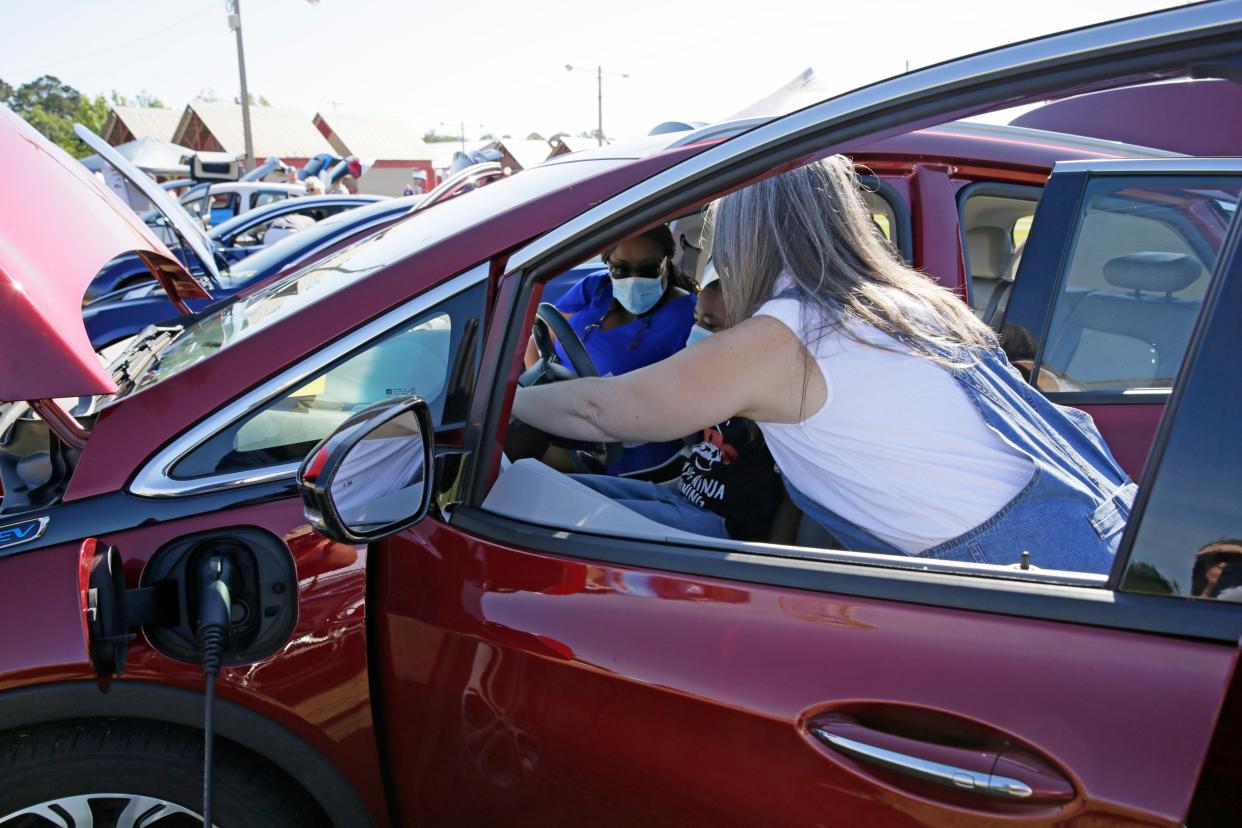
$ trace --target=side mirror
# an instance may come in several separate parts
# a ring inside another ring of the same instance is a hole
[[[429,508],[433,490],[434,438],[428,405],[420,397],[407,397],[396,400],[384,401],[355,414],[311,451],[297,472],[297,482],[304,501],[304,513],[311,526],[328,538],[347,543],[365,543],[386,537],[423,519]]]

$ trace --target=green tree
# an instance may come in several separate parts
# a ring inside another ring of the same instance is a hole
[[[484,141],[490,141],[495,140],[495,135],[489,132],[484,134],[479,137],[479,140]]]
[[[546,140],[540,133],[536,132],[532,132],[526,136],[526,140],[531,140],[542,141]]]
[[[260,95],[256,98],[255,93],[248,93],[247,96],[251,106],[256,106],[270,107],[271,104],[264,96]],[[241,104],[241,100],[240,96],[234,96],[233,103],[239,105]]]
[[[451,135],[441,134],[432,130],[427,132],[422,136],[422,140],[427,143],[439,143],[456,142],[460,141],[460,136],[456,135]]]
[[[53,76],[46,75],[15,88],[0,80],[0,92],[6,105],[23,118],[35,129],[76,157],[83,157],[91,153],[90,149],[77,138],[73,131],[73,124],[78,121],[97,133],[101,131],[109,110],[109,102],[101,95],[91,99]]]

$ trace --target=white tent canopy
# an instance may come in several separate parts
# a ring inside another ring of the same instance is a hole
[[[791,80],[768,95],[729,116],[726,120],[733,120],[754,117],[785,115],[807,106],[848,91],[848,87],[835,88],[822,81],[812,68],[808,67]]]
[[[170,176],[188,176],[188,166],[182,160],[184,156],[192,155],[193,151],[183,146],[167,141],[147,137],[116,146],[117,151],[137,167],[153,175]],[[107,164],[96,153],[81,160],[83,164],[92,171],[102,171]]]

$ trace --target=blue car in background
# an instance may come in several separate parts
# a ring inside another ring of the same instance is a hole
[[[205,233],[199,224],[173,203],[170,197],[95,134],[78,124],[74,132],[135,184],[164,213],[169,234],[180,241],[176,254],[189,263],[196,277],[212,294],[211,298],[179,297],[172,303],[165,291],[136,256],[122,256],[110,262],[88,290],[88,297],[103,277],[112,278],[114,266],[129,259],[145,274],[141,283],[107,292],[84,303],[82,315],[85,327],[96,352],[118,345],[149,326],[181,319],[218,305],[290,268],[305,264],[334,248],[357,241],[415,212],[430,208],[442,201],[455,198],[502,173],[494,162],[472,166],[451,176],[428,194],[393,199],[370,196],[327,196],[292,199],[253,210]],[[257,249],[250,241],[266,242],[284,207],[287,212],[310,205],[316,208],[339,202],[337,213],[264,247],[258,252],[230,263],[225,254],[230,246]],[[586,273],[599,267],[598,257],[551,281],[545,288],[544,298],[551,302]],[[358,207],[358,199],[373,202]]]
[[[384,196],[364,194],[329,195],[294,198],[253,209],[214,227],[207,233],[222,264],[230,265],[261,250],[267,245],[341,212],[384,200]]]
[[[423,195],[400,198],[386,198],[352,209],[341,209],[334,215],[265,247],[259,252],[219,270],[218,276],[206,273],[195,273],[212,294],[212,299],[188,299],[186,304],[191,312],[197,312],[224,300],[289,268],[307,261],[344,242],[359,239],[400,219],[420,205]],[[179,315],[159,284],[149,278],[143,284],[104,295],[83,306],[83,318],[94,349],[100,350],[136,334],[148,325],[160,323]]]
[[[314,223],[342,212],[379,201],[382,196],[358,194],[297,197],[269,203],[241,214],[201,234],[203,245],[214,254],[218,266],[227,267],[263,249],[269,242],[302,229]],[[83,302],[87,304],[108,294],[154,283],[150,272],[136,255],[126,254],[111,261],[101,270],[86,291]],[[175,234],[163,231],[168,223],[158,212],[147,221],[154,223],[157,232],[196,276],[200,276],[202,269],[194,256],[185,252],[184,246],[177,244]]]
[[[214,297],[210,300],[190,299],[186,303],[194,313],[210,308],[293,267],[306,264],[333,248],[357,241],[390,225],[425,206],[424,195],[384,200],[338,214],[273,244],[258,253],[220,271],[218,279],[205,275],[201,277]],[[83,319],[93,347],[102,350],[131,337],[149,325],[172,321],[179,315],[159,285],[150,281],[144,286],[111,294],[83,307]],[[582,277],[604,266],[596,257],[547,282],[542,300],[553,302]]]

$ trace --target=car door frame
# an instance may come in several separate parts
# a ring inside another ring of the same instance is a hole
[[[1043,96],[1053,90],[1119,82],[1116,77],[1182,75],[1186,66],[1210,65],[1238,51],[1225,32],[1242,32],[1242,16],[1229,17],[1226,7],[1242,12],[1242,3],[1234,2],[1218,8],[1188,7],[1140,16],[973,56],[874,84],[764,124],[690,158],[590,210],[512,254],[499,286],[465,444],[478,452],[466,467],[462,487],[466,520],[504,521],[478,511],[500,469],[497,436],[509,413],[520,362],[514,357],[531,326],[539,284],[598,249],[604,240],[620,238],[665,217],[726,193],[777,170],[793,167],[829,153],[846,140],[875,139],[987,108],[989,103]],[[970,565],[930,566],[945,576],[898,578],[898,589],[851,563],[826,578],[796,566],[786,573],[760,559],[761,565],[698,555],[652,557],[644,544],[613,538],[598,544],[587,538],[569,543],[549,532],[549,551],[589,550],[600,559],[782,586],[792,586],[922,603],[1236,642],[1242,633],[1242,617],[1207,605],[1176,612],[1141,595],[1100,600],[1098,590],[1072,581],[1055,587],[1020,579],[1001,586],[959,577]],[[520,538],[524,532],[512,524],[501,533],[504,540]]]
[[[513,254],[502,286],[519,281],[519,291],[528,302],[536,284],[596,253],[602,238],[619,239],[677,212],[740,187],[785,165],[792,167],[831,152],[848,141],[863,138],[872,141],[1006,105],[1038,100],[1052,93],[1120,85],[1182,76],[1192,68],[1199,73],[1242,78],[1229,62],[1238,57],[1237,36],[1242,33],[1242,2],[1231,0],[1219,4],[1184,7],[1139,16],[985,52],[888,79],[761,124],[664,171],[589,210]],[[511,392],[502,381],[513,369],[505,365],[533,319],[533,309],[524,315],[498,317],[501,328],[489,328],[489,355],[482,376],[494,378],[489,395],[482,395],[473,424],[476,438],[489,439],[508,415]],[[480,504],[499,469],[497,459],[469,468],[467,503]]]

